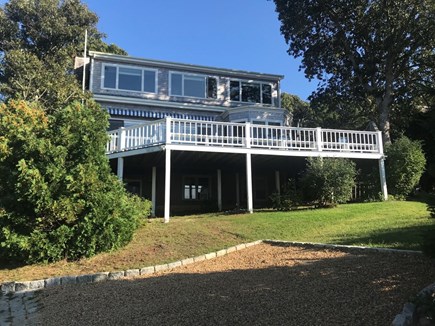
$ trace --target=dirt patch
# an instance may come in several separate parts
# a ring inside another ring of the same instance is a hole
[[[356,251],[320,250],[297,247],[262,244],[221,257],[145,277],[109,282],[57,287],[38,292],[42,305],[39,318],[42,325],[165,325],[169,324],[186,325],[344,325],[389,325],[408,298],[435,280],[434,262],[420,255],[396,253],[379,253]]]

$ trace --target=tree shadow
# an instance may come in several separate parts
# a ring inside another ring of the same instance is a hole
[[[371,244],[379,246],[380,243],[386,247],[398,249],[418,250],[422,250],[422,245],[429,234],[435,234],[435,221],[430,225],[425,225],[411,226],[392,229],[378,229],[365,236],[357,236],[355,237],[351,235],[345,238],[336,238],[331,241],[332,243],[344,245],[355,245],[362,244],[364,245]]]
[[[222,271],[197,272],[202,269],[200,264],[179,268],[170,273],[144,278],[88,284],[73,285],[47,289],[39,293],[43,306],[40,312],[41,323],[45,325],[92,325],[96,324],[131,325],[322,325],[388,325],[401,310],[403,304],[410,297],[435,280],[434,262],[421,255],[358,252],[350,253],[326,250],[331,256],[323,259],[315,258],[318,251],[311,249],[300,249],[310,255],[297,257],[281,255],[281,247],[276,254],[281,256],[280,266],[268,266],[267,261],[270,257],[251,262],[256,268],[233,269]],[[220,257],[213,262],[219,266],[225,262],[226,257]]]

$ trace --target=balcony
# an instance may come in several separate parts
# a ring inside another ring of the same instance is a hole
[[[259,125],[248,123],[238,123],[210,122],[167,118],[116,130],[110,131],[106,152],[110,158],[135,155],[149,151],[162,150],[166,148],[195,151],[216,152],[247,153],[296,156],[308,156],[366,158],[374,159],[383,157],[382,137],[380,132],[358,131],[315,128],[303,128]]]

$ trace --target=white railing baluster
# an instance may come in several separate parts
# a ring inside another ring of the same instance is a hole
[[[108,132],[109,138],[106,149],[107,153],[113,153],[166,143],[187,144],[226,147],[246,147],[271,149],[317,151],[369,153],[379,154],[382,150],[381,140],[376,132],[328,129],[312,128],[301,128],[234,123],[197,121],[191,120],[166,118],[162,120],[151,121],[134,126],[122,128]]]

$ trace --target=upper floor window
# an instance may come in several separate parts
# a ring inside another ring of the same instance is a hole
[[[171,72],[170,75],[170,90],[171,95],[202,98],[206,98],[217,99],[217,78],[199,75],[186,74],[180,73]]]
[[[254,103],[272,104],[272,86],[269,84],[243,81],[235,80],[230,80],[230,101],[236,101]]]
[[[125,66],[109,65],[104,65],[103,70],[103,81],[104,79],[103,86],[105,88],[143,92],[156,93],[156,70],[139,68],[134,68]]]

